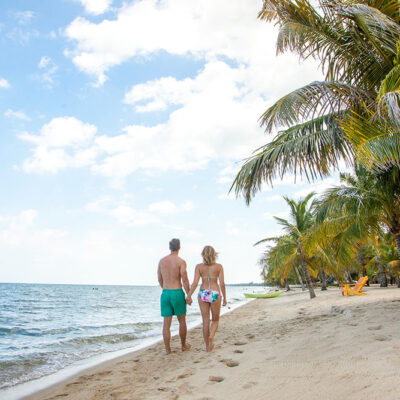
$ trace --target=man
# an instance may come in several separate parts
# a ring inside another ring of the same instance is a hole
[[[182,289],[182,284],[187,294],[190,290],[186,267],[186,263],[183,259],[179,257],[180,243],[180,239],[172,239],[169,243],[170,254],[160,260],[158,268],[158,277],[159,283],[163,291],[161,297],[161,314],[164,318],[163,333],[164,342],[167,355],[171,353],[170,340],[171,336],[170,331],[173,315],[177,316],[179,323],[179,334],[181,341],[181,345],[182,351],[188,350],[191,346],[186,343],[187,328],[186,323],[186,300],[185,295]]]

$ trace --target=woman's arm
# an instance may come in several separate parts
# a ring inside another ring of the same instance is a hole
[[[192,294],[193,294],[197,287],[200,279],[200,272],[199,265],[197,265],[195,269],[195,273],[193,282],[189,291],[187,295],[186,301],[189,305],[190,304],[192,300],[191,299]]]
[[[220,287],[222,292],[223,298],[223,306],[226,306],[227,302],[226,297],[226,291],[224,279],[224,271],[222,265],[219,266],[221,266],[219,274],[219,279]]]

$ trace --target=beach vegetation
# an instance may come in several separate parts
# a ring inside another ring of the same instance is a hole
[[[279,278],[286,280],[293,269],[300,278],[298,267],[302,268],[301,269],[310,294],[310,298],[315,298],[315,292],[311,278],[311,274],[316,275],[310,262],[311,256],[315,256],[319,249],[315,249],[311,250],[307,244],[310,230],[313,225],[312,203],[308,204],[314,195],[314,193],[310,193],[307,197],[298,201],[283,197],[290,209],[290,214],[289,219],[274,217],[281,226],[283,230],[284,234],[279,237],[266,238],[259,241],[254,245],[272,241],[276,244],[265,254],[265,265],[272,268],[274,272],[274,278]],[[302,278],[298,279],[302,284]]]
[[[296,89],[279,99],[261,115],[260,122],[266,133],[274,135],[271,140],[245,160],[230,189],[238,196],[242,196],[248,205],[261,187],[287,175],[312,181],[328,176],[335,171],[340,171],[340,185],[331,187],[318,199],[314,199],[312,208],[308,210],[310,224],[302,234],[301,245],[294,251],[295,236],[290,231],[295,225],[292,221],[276,218],[286,231],[281,237],[262,240],[272,242],[263,257],[263,262],[267,269],[263,274],[269,279],[299,279],[298,270],[309,285],[302,265],[307,264],[307,271],[317,271],[324,289],[327,274],[339,281],[352,280],[355,275],[375,274],[382,286],[387,286],[387,279],[400,274],[400,76],[400,8],[397,0],[264,0],[259,16],[261,20],[275,24],[279,30],[276,46],[278,54],[290,51],[299,54],[300,61],[311,58],[319,61],[325,78]],[[285,198],[291,209],[291,219],[296,201]]]
[[[287,173],[313,180],[327,176],[342,166],[353,167],[356,162],[371,170],[380,171],[400,165],[400,139],[398,133],[400,122],[400,44],[400,15],[398,2],[391,0],[362,1],[348,0],[320,0],[312,3],[306,0],[265,0],[259,18],[267,22],[273,22],[278,26],[277,53],[294,52],[302,59],[313,58],[319,61],[325,76],[323,81],[312,82],[285,95],[263,113],[259,119],[266,132],[275,135],[271,141],[257,150],[244,162],[231,187],[238,196],[242,195],[248,204],[265,182],[270,184]]]

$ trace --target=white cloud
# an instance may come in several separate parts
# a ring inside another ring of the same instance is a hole
[[[184,211],[190,211],[194,209],[194,205],[193,202],[189,201],[186,202],[181,205],[181,209]]]
[[[267,91],[288,85],[293,79],[298,80],[300,71],[304,74],[304,67],[293,72],[293,63],[286,65],[297,58],[292,56],[276,58],[274,45],[276,32],[271,24],[257,20],[257,14],[263,3],[259,0],[221,0],[217,2],[213,0],[140,0],[122,7],[114,20],[107,19],[97,24],[81,17],[76,18],[65,30],[65,35],[76,43],[76,47],[65,52],[80,70],[96,77],[98,84],[103,84],[107,79],[106,72],[112,67],[120,64],[132,58],[156,54],[160,51],[179,56],[190,56],[207,60],[211,60],[217,57],[226,57],[241,64],[246,64],[254,70],[251,85]],[[149,103],[142,111],[165,107],[162,97],[156,101]],[[165,95],[171,97],[167,81],[161,83]],[[275,74],[290,74],[290,79],[277,80]]]
[[[121,185],[125,177],[137,171],[149,174],[171,170],[187,171],[205,168],[210,161],[216,161],[223,166],[246,157],[256,148],[268,141],[258,124],[258,118],[276,96],[315,78],[315,65],[310,63],[299,66],[294,55],[275,57],[275,43],[276,33],[272,25],[257,20],[257,12],[263,3],[259,0],[237,0],[233,3],[229,0],[214,1],[210,0],[140,0],[120,8],[113,20],[109,19],[96,23],[80,17],[74,20],[65,31],[66,36],[74,41],[75,47],[66,53],[81,70],[96,77],[99,84],[104,83],[109,69],[137,56],[157,55],[160,50],[174,55],[201,59],[205,65],[193,76],[180,80],[174,77],[163,77],[135,85],[126,93],[123,101],[135,108],[138,113],[172,109],[166,122],[151,126],[131,125],[124,127],[121,133],[113,136],[98,135],[82,156],[87,161],[79,165],[90,165],[93,172],[110,178],[114,185]],[[49,148],[36,147],[37,159],[54,157],[60,162],[52,171],[76,165],[76,157],[61,147],[49,154]],[[219,175],[218,181],[225,184],[230,183],[236,173],[236,169]],[[27,164],[29,170],[42,170],[43,162]]]
[[[283,200],[282,196],[280,195],[274,195],[267,197],[266,200],[270,201],[274,201]]]
[[[210,160],[217,160],[221,163],[243,158],[256,147],[262,144],[265,140],[257,123],[257,118],[266,105],[262,98],[243,89],[247,74],[242,68],[233,68],[221,61],[207,63],[194,79],[186,79],[184,86],[188,91],[184,93],[179,81],[173,80],[169,81],[170,89],[173,93],[173,81],[180,87],[179,103],[183,106],[172,112],[167,122],[148,127],[136,125],[126,126],[123,134],[112,137],[100,136],[95,143],[107,155],[92,168],[95,172],[108,176],[126,176],[139,169],[146,171],[164,171],[172,169],[179,170],[190,170],[203,168]],[[151,96],[145,95],[145,84],[141,84],[141,97],[135,95],[135,103],[150,99],[150,105],[153,101],[153,88],[158,85],[153,81],[148,83]],[[163,102],[167,104],[168,96],[163,96]],[[176,104],[178,99],[171,100]]]
[[[133,233],[129,236],[123,226],[119,232],[114,223],[110,229],[101,229],[97,227],[94,231],[82,229],[82,226],[77,226],[75,231],[69,231],[42,227],[38,212],[34,210],[25,210],[15,215],[6,215],[0,216],[0,250],[3,261],[7,260],[7,267],[1,269],[1,280],[7,282],[78,283],[105,284],[125,284],[129,281],[133,284],[154,284],[156,274],[155,265],[165,250],[142,241]],[[131,255],[135,254],[136,264],[132,266]]]
[[[113,198],[110,196],[103,196],[98,199],[91,202],[85,205],[85,209],[90,212],[97,213],[102,213],[107,212],[107,211],[109,207],[113,202]]]
[[[42,57],[39,62],[38,67],[39,69],[43,71],[43,72],[38,75],[39,79],[45,83],[47,87],[51,88],[54,83],[54,76],[58,69],[58,67],[49,56],[43,56]]]
[[[32,209],[28,209],[21,212],[16,216],[1,216],[0,219],[0,238],[1,242],[7,245],[12,247],[16,246],[22,242],[26,237],[29,233],[30,228],[33,224],[37,216],[37,211]]]
[[[5,79],[4,78],[0,78],[0,88],[10,88],[10,86],[9,82]]]
[[[80,121],[73,117],[61,117],[53,119],[42,127],[39,135],[33,135],[29,133],[24,133],[19,136],[22,140],[32,143],[34,147],[32,151],[34,154],[23,162],[23,169],[27,172],[45,172],[56,173],[60,170],[69,167],[80,167],[93,164],[94,160],[97,155],[97,151],[92,145],[97,129],[94,125],[87,124]]]
[[[4,116],[11,118],[14,118],[26,121],[30,121],[31,119],[31,118],[27,116],[24,112],[20,111],[14,111],[10,109],[9,109],[4,112]]]
[[[163,110],[172,105],[180,105],[185,104],[191,94],[200,91],[194,80],[188,78],[181,81],[179,81],[172,77],[167,77],[141,84],[136,85],[125,95],[124,102],[127,104],[137,105],[135,108],[137,112],[145,112]],[[145,105],[141,105],[144,101]]]
[[[18,24],[23,25],[30,23],[30,22],[35,15],[36,14],[32,11],[26,10],[28,11],[25,11],[15,12],[14,16],[16,19],[18,23]]]
[[[177,213],[181,211],[191,211],[194,207],[193,203],[190,201],[188,201],[180,205],[176,205],[170,201],[159,201],[161,202],[156,202],[149,204],[148,208],[149,212],[153,213],[168,214],[173,214]]]
[[[219,176],[217,179],[217,183],[224,184],[228,183],[232,184],[236,176],[240,169],[240,165],[237,163],[232,163],[227,166],[219,172]]]
[[[171,214],[175,213],[179,210],[178,209],[175,204],[169,201],[163,201],[159,202],[151,203],[148,208],[150,212],[155,213],[160,213]]]
[[[283,218],[287,218],[289,214],[287,214],[289,213],[285,211],[283,212],[266,212],[262,214],[262,217],[267,220],[274,220],[275,222],[275,218],[273,217]]]
[[[231,222],[227,222],[225,225],[225,230],[227,234],[234,236],[238,236],[242,233],[241,232],[240,228]]]
[[[230,192],[232,193],[225,193],[218,196],[219,199],[225,200],[229,200],[236,199],[236,196],[234,192]]]
[[[105,12],[109,9],[111,5],[113,0],[80,0],[81,3],[85,9],[86,12],[90,14],[97,15],[103,14]]]
[[[338,184],[340,180],[336,177],[330,177],[320,181],[311,184],[307,184],[307,186],[295,192],[293,197],[297,199],[306,197],[306,196],[312,192],[315,192],[317,196],[318,195],[334,185]]]
[[[129,226],[142,226],[159,222],[159,218],[152,214],[145,211],[139,211],[127,206],[122,205],[115,208],[110,211],[110,215],[114,217],[121,224]]]

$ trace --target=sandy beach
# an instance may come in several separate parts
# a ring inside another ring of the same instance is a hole
[[[174,337],[172,343],[174,354],[165,357],[162,342],[158,344],[99,365],[69,379],[26,398],[30,400],[71,399],[77,400],[134,399],[262,399],[334,399],[350,397],[354,399],[400,399],[398,387],[400,375],[400,289],[394,287],[383,289],[375,287],[366,287],[367,296],[342,297],[337,288],[331,288],[326,292],[317,291],[317,298],[310,300],[308,292],[292,291],[279,298],[255,300],[222,317],[215,341],[217,346],[211,354],[205,353],[200,327],[189,331],[190,351],[181,353],[178,338]]]

